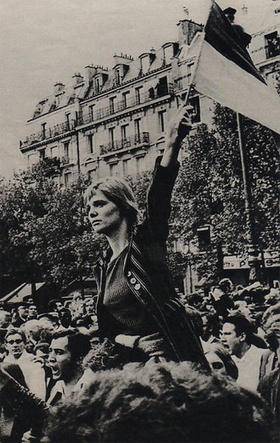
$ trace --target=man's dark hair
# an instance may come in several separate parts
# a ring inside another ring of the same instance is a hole
[[[75,330],[66,330],[64,331],[60,331],[56,332],[52,335],[52,339],[56,339],[64,337],[68,337],[68,348],[71,354],[71,360],[75,363],[79,362],[83,358],[84,358],[89,351],[91,347],[90,345],[90,341],[89,337]]]
[[[239,336],[243,333],[245,333],[247,339],[251,339],[252,335],[255,331],[254,325],[244,316],[240,314],[236,314],[234,315],[228,316],[225,321],[225,323],[230,323],[234,325],[235,327],[236,335]]]

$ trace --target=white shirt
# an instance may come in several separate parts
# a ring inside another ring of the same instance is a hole
[[[16,360],[12,355],[8,355],[4,360],[4,362],[16,364],[19,366],[22,372],[27,386],[31,392],[41,399],[45,399],[46,392],[45,375],[45,370],[41,367],[40,363],[33,362],[34,356],[30,354],[25,351],[23,351],[22,355]]]
[[[251,345],[247,352],[240,359],[232,354],[232,359],[233,359],[238,369],[238,374],[237,383],[242,387],[253,392],[257,392],[257,388],[259,383],[260,372],[260,368],[261,360],[263,355],[266,350],[257,347],[253,345]]]

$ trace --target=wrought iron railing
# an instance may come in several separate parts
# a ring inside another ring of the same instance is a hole
[[[134,136],[128,137],[125,138],[120,140],[116,140],[112,142],[110,142],[106,145],[102,145],[100,151],[101,155],[103,155],[112,152],[124,149],[128,149],[132,147],[137,147],[135,146],[149,144],[149,133],[147,132],[143,132]]]
[[[173,94],[174,92],[173,84],[169,84],[168,87],[161,88],[157,93],[154,88],[153,88],[140,95],[136,95],[107,106],[94,110],[87,114],[80,113],[78,117],[78,125],[84,125],[109,116],[133,107],[165,96],[169,94]]]
[[[76,125],[76,119],[75,121],[74,119],[69,122],[67,121],[60,124],[55,125],[51,128],[47,128],[37,133],[32,134],[29,136],[24,139],[26,140],[21,141],[20,144],[21,147],[28,146],[32,144],[36,143],[52,138],[70,131],[74,129]]]

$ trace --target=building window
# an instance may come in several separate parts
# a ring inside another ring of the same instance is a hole
[[[125,161],[124,159],[122,164],[123,168],[123,174],[124,176],[128,175],[129,171],[128,173],[128,167],[129,161],[127,158]]]
[[[94,113],[93,108],[94,110],[94,105],[90,105],[89,108],[89,117],[90,121],[93,121],[94,119]]]
[[[109,172],[110,176],[113,176],[117,174],[117,165],[116,163],[113,163],[109,164]]]
[[[164,57],[164,59],[166,63],[170,63],[171,59],[174,55],[174,47],[175,46],[171,45],[166,47],[163,49]]]
[[[199,96],[194,96],[196,97],[191,97],[189,100],[190,105],[194,108],[192,116],[192,123],[198,123],[201,121],[200,108],[200,101]]]
[[[51,158],[55,158],[58,157],[58,150],[57,146],[53,146],[55,147],[51,147],[50,152],[50,154]]]
[[[121,82],[121,70],[119,67],[117,70],[116,68],[115,75],[116,83],[118,86]]]
[[[280,54],[280,41],[277,30],[276,31],[265,36],[265,42],[266,54],[266,58],[269,58],[274,57]]]
[[[136,157],[136,172],[138,175],[141,171],[142,161],[142,157]]]
[[[67,113],[66,116],[66,121],[67,129],[70,130],[70,113]]]
[[[111,148],[114,148],[115,140],[115,133],[114,135],[115,128],[113,127],[111,128],[109,128],[109,143]]]
[[[166,110],[162,110],[164,111],[160,111],[158,112],[159,120],[159,128],[160,132],[164,132],[165,130],[165,124],[166,114]]]
[[[142,86],[135,88],[135,99],[136,105],[141,103],[141,92]]]
[[[141,70],[143,74],[147,73],[150,67],[150,58],[148,54],[146,55],[145,56],[141,58]]]
[[[125,142],[127,139],[127,133],[128,125],[122,125],[121,128],[121,136],[122,142]]]
[[[187,65],[187,83],[189,86],[191,78],[194,65],[194,63],[191,63]]]
[[[115,111],[115,101],[116,97],[114,96],[115,97],[110,97],[109,99],[109,103],[110,113],[114,113]]]
[[[140,125],[141,119],[139,118],[140,119],[135,119],[134,122],[134,127],[135,139],[135,143],[140,143],[141,135],[140,129]]]
[[[96,78],[95,85],[96,93],[98,94],[100,91],[100,79],[98,78]]]
[[[32,154],[28,155],[28,165],[31,166],[35,164],[36,162],[37,164],[37,159],[38,161],[36,154]]]
[[[67,173],[65,173],[64,177],[64,181],[65,187],[69,186],[71,179],[71,173],[69,172]]]
[[[156,87],[157,92],[157,96],[159,96],[160,97],[168,94],[168,86],[167,77],[163,77],[161,78],[160,78],[158,83]]]
[[[42,133],[42,138],[45,139],[46,137],[46,123],[42,123],[41,125]]]
[[[95,135],[91,134],[89,135],[88,136],[88,141],[89,153],[91,153],[91,155],[94,151],[94,136]]]
[[[64,145],[64,161],[67,163],[69,163],[69,142],[65,142]]]
[[[123,109],[124,109],[128,106],[128,102],[127,98],[128,100],[129,91],[125,92],[122,95],[122,101]]]
[[[43,149],[39,151],[39,158],[40,160],[44,160],[46,157],[46,151],[47,150]]]

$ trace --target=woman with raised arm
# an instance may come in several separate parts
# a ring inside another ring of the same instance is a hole
[[[168,234],[168,220],[170,213],[170,202],[172,190],[179,168],[177,159],[182,141],[190,131],[190,121],[187,108],[183,107],[177,111],[175,118],[169,124],[165,140],[166,146],[162,157],[157,159],[152,181],[147,196],[146,211],[143,223],[137,226],[137,207],[133,193],[126,181],[115,177],[108,177],[92,183],[87,189],[84,197],[89,219],[95,233],[104,234],[108,241],[109,247],[105,260],[100,260],[96,268],[96,276],[99,294],[97,305],[97,313],[100,337],[106,337],[130,350],[128,359],[146,361],[152,357],[178,361],[188,360],[207,365],[201,346],[183,306],[177,300],[166,263],[166,242]]]

